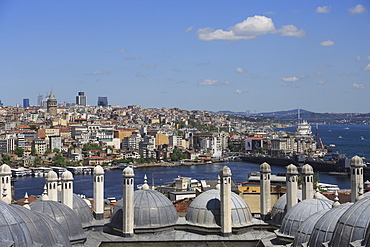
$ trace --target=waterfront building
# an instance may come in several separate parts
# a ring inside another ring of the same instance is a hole
[[[108,105],[108,97],[98,97],[97,106],[107,107]]]
[[[76,104],[79,105],[86,106],[87,104],[87,98],[84,92],[78,92],[78,95],[76,97]]]

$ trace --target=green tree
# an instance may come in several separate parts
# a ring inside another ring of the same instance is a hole
[[[39,128],[35,125],[30,125],[29,128],[30,126],[30,130],[34,130],[37,131],[38,129]]]
[[[22,157],[24,153],[24,149],[20,147],[16,147],[13,152],[15,154],[20,157]]]
[[[61,149],[55,148],[54,147],[53,152],[59,153],[61,151],[59,150]]]
[[[179,149],[175,148],[171,154],[170,155],[171,160],[174,161],[178,161],[184,159],[185,159],[185,154]]]
[[[35,147],[32,147],[31,150],[31,155],[33,156],[37,155],[37,151]]]
[[[37,156],[38,157],[35,157],[34,161],[34,165],[37,166],[43,165],[41,164],[43,163],[41,158]]]
[[[11,157],[9,155],[5,154],[3,154],[2,158],[2,162],[3,164],[7,164],[10,165],[10,163]]]
[[[102,148],[99,144],[95,143],[91,143],[91,144],[84,145],[83,147],[83,151],[94,150],[102,150]]]
[[[63,167],[67,166],[68,162],[67,162],[65,157],[60,153],[59,153],[53,157],[53,165]]]
[[[52,152],[52,150],[50,149],[46,149],[45,152],[45,154],[48,154]]]

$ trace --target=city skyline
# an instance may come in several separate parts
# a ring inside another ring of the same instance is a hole
[[[88,105],[96,105],[99,96],[108,96],[110,105],[139,105],[143,107],[193,109],[215,111],[228,110],[236,112],[268,112],[300,108],[315,112],[369,112],[367,98],[369,94],[370,54],[368,43],[370,39],[370,3],[366,1],[286,1],[282,4],[272,1],[191,1],[183,2],[161,1],[112,1],[104,3],[96,1],[60,2],[37,1],[39,2],[3,1],[0,5],[1,16],[0,27],[3,37],[0,41],[2,87],[0,99],[4,105],[21,104],[23,99],[28,98],[31,105],[36,105],[37,94],[53,89],[58,102],[74,102],[78,92],[86,92]]]

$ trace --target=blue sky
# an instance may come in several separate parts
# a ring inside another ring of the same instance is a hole
[[[125,106],[135,104],[144,107],[158,107],[207,110],[216,111],[221,110],[261,112],[284,110],[299,108],[317,112],[369,112],[370,74],[370,2],[366,0],[324,1],[300,0],[288,1],[232,1],[198,0],[176,1],[167,0],[127,1],[53,1],[1,0],[0,5],[0,68],[1,84],[0,99],[6,106],[21,103],[23,98],[29,98],[31,104],[35,104],[38,93],[45,95],[52,87],[58,101],[74,102],[78,91],[84,91],[88,98],[88,104],[96,106],[97,96],[108,96],[109,104]]]

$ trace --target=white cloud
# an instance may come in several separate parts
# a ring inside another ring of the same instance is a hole
[[[302,29],[299,30],[295,25],[283,25],[282,28],[277,31],[281,36],[285,36],[298,37],[304,37],[306,35],[306,31]]]
[[[306,78],[318,77],[322,75],[322,72],[316,72],[316,73],[309,75],[303,75],[300,77],[301,79]]]
[[[354,83],[352,86],[353,88],[360,89],[364,89],[365,88],[364,84],[358,84]]]
[[[137,73],[135,76],[137,77],[141,77],[145,78],[149,76],[146,74],[141,73]]]
[[[330,68],[333,66],[326,64],[320,64],[319,67],[326,68]]]
[[[339,75],[341,76],[350,76],[359,75],[357,73],[349,72],[344,72]]]
[[[237,67],[236,70],[238,73],[245,73],[246,71],[246,70],[240,67]]]
[[[231,83],[229,81],[221,82],[218,80],[205,79],[205,80],[198,82],[199,85],[203,85],[207,86],[212,85],[227,85]]]
[[[366,65],[365,67],[361,68],[366,71],[370,71],[370,64]]]
[[[143,64],[140,66],[147,68],[154,68],[157,66],[153,64]]]
[[[291,77],[283,77],[282,80],[286,82],[295,82],[300,80],[300,78],[295,76]]]
[[[185,31],[185,32],[189,32],[193,30],[194,27],[192,26],[190,27],[188,27]]]
[[[119,52],[123,53],[124,52],[127,50],[125,48],[121,48],[120,50],[119,48]]]
[[[352,14],[360,14],[366,12],[366,8],[363,5],[359,4],[358,5],[352,8],[349,8],[348,11]]]
[[[362,59],[361,56],[356,56],[356,60],[359,61],[363,60]]]
[[[321,80],[317,83],[321,85],[322,85],[326,83],[328,81],[326,80]]]
[[[130,60],[137,60],[142,58],[139,56],[135,56],[133,57],[128,57],[125,59]]]
[[[324,46],[333,46],[334,44],[334,42],[330,40],[327,40],[319,43],[321,44],[319,45]]]
[[[330,6],[323,6],[321,7],[317,7],[316,12],[319,13],[329,13],[331,8]]]
[[[370,54],[367,58],[368,61],[370,61]]]
[[[238,89],[234,91],[236,92],[235,93],[239,94],[243,94],[245,92],[242,90]]]
[[[198,29],[197,34],[199,39],[204,41],[221,40],[235,41],[245,39],[243,40],[253,39],[260,35],[271,33],[278,33],[282,36],[303,37],[306,33],[304,29],[299,29],[294,25],[284,25],[281,29],[277,30],[271,18],[264,16],[256,15],[252,17],[249,17],[245,20],[230,27],[225,30],[221,29],[214,29],[210,27],[202,28]]]
[[[284,83],[284,84],[281,85],[285,87],[297,88],[299,87],[295,84],[288,83]]]
[[[269,11],[270,12],[265,12],[265,14],[270,15],[275,14],[275,12]]]
[[[101,70],[97,70],[93,72],[90,74],[97,75],[101,75],[110,74],[110,72],[108,71]]]

